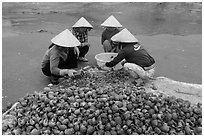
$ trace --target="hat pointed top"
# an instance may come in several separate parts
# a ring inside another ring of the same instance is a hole
[[[83,17],[82,17],[71,27],[84,27],[93,28],[93,26]]]
[[[129,32],[125,27],[123,30],[114,35],[111,39],[113,41],[121,42],[128,43],[134,43],[138,42],[138,41],[137,37],[136,39],[134,35]]]
[[[101,26],[110,27],[122,27],[122,26],[116,18],[112,15],[104,21],[101,25]]]
[[[64,47],[72,47],[79,46],[81,44],[75,36],[67,29],[66,29],[60,33],[53,38],[52,37],[51,42],[59,46]]]

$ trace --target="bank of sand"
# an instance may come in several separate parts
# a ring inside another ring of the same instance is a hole
[[[18,13],[4,10],[3,11],[2,44],[2,88],[3,86],[2,95],[3,96],[2,103],[4,107],[9,102],[14,102],[28,93],[34,93],[34,91],[41,91],[49,82],[48,78],[43,75],[41,71],[41,60],[43,55],[50,43],[50,39],[68,27],[70,28],[73,23],[81,16],[88,13],[79,15],[74,12],[73,15],[57,13],[59,11],[51,10],[47,14],[40,11],[36,8],[30,8],[26,9],[26,5],[14,8]],[[202,49],[202,36],[197,32],[199,27],[198,26],[178,25],[181,26],[178,31],[173,24],[167,25],[162,25],[160,26],[170,31],[172,26],[175,29],[171,31],[177,34],[184,33],[183,30],[187,30],[186,34],[189,34],[184,36],[166,34],[162,34],[163,31],[159,32],[158,26],[155,21],[152,25],[148,24],[144,27],[140,27],[136,22],[136,27],[133,25],[136,20],[134,18],[130,18],[131,9],[136,9],[139,7],[138,11],[143,10],[141,5],[135,7],[127,4],[130,8],[126,11],[123,8],[124,13],[118,12],[117,8],[110,12],[113,14],[119,19],[122,24],[135,34],[135,28],[139,32],[136,36],[140,42],[149,52],[155,59],[157,64],[156,72],[156,76],[164,76],[179,81],[190,83],[195,83],[202,84]],[[104,52],[100,43],[100,35],[103,29],[95,25],[100,24],[102,20],[106,18],[107,14],[103,14],[97,10],[90,20],[95,18],[100,15],[101,19],[95,20],[91,23],[96,27],[90,33],[89,39],[91,46],[87,56],[89,63],[85,64],[80,63],[79,67],[87,65],[97,65],[94,57],[97,53]],[[201,101],[201,89],[199,85],[198,95],[196,90],[196,95],[199,96],[190,95],[191,89],[187,93],[182,95],[187,95],[194,100]],[[151,14],[145,12],[137,16],[144,17],[148,15],[149,18]],[[148,36],[149,31],[151,34],[158,33],[157,35]],[[140,18],[145,25],[145,18]],[[104,9],[110,9],[107,4]],[[127,16],[123,15],[127,12]],[[179,19],[177,15],[175,19]]]

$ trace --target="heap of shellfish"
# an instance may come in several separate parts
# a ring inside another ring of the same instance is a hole
[[[202,107],[200,103],[194,106],[188,101],[173,97],[168,97],[161,95],[156,95],[152,93],[148,93],[128,81],[129,77],[127,73],[122,70],[114,71],[110,71],[106,73],[99,72],[91,70],[93,71],[84,71],[83,76],[78,79],[68,78],[57,86],[52,86],[44,88],[44,90],[38,93],[26,95],[25,97],[19,100],[19,103],[14,110],[9,112],[9,114],[15,116],[15,122],[11,125],[2,126],[3,134],[11,134],[18,135],[22,134],[27,135],[29,134],[34,135],[111,135],[156,135],[154,134],[163,135],[179,135],[177,134],[192,135],[202,134]]]

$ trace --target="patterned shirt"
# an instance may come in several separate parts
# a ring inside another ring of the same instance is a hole
[[[84,31],[86,32],[80,33],[74,29],[73,30],[72,32],[73,34],[81,43],[85,43],[88,42],[88,30]]]

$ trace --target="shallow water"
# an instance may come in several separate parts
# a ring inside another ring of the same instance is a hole
[[[97,2],[87,3],[70,3],[72,2],[64,3],[26,3],[22,4],[4,3],[2,4],[3,10],[2,9],[3,20],[6,19],[10,21],[12,26],[15,30],[24,31],[36,31],[36,25],[42,25],[47,23],[54,22],[62,25],[62,29],[65,26],[69,28],[81,17],[85,17],[94,27],[94,31],[93,35],[100,36],[102,28],[100,26],[101,23],[111,15],[114,15],[124,27],[128,28],[133,33],[139,35],[145,35],[168,34],[179,35],[202,34],[202,6],[197,3],[159,3],[125,3],[127,2],[119,3],[101,3]],[[31,29],[30,26],[34,26]]]

